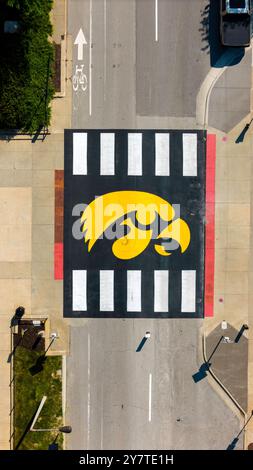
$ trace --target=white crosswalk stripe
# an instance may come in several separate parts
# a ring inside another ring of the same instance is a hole
[[[181,307],[181,311],[184,312],[195,312],[196,308],[196,271],[194,270],[183,270],[182,273],[182,288]]]
[[[103,175],[114,175],[115,173],[115,137],[114,133],[101,133],[100,136],[100,149],[101,147],[100,156],[100,174]]]
[[[169,272],[165,270],[158,270],[154,271],[154,311],[157,312],[168,312],[169,308],[168,299],[168,292]]]
[[[140,133],[129,133],[128,136],[128,176],[142,175],[142,134]]]
[[[73,175],[86,175],[87,173],[87,133],[74,133],[73,136]]]
[[[87,271],[85,270],[73,270],[72,275],[72,305],[73,311],[86,311],[87,309]]]
[[[168,133],[156,133],[155,136],[155,174],[158,176],[169,176],[170,174],[170,134]]]
[[[141,311],[141,271],[139,270],[128,270],[127,273],[127,311],[131,312],[132,311]]]
[[[114,309],[114,271],[112,270],[101,270],[100,273],[100,311],[113,311]]]
[[[197,176],[197,134],[195,133],[184,133],[183,136],[183,176]]]

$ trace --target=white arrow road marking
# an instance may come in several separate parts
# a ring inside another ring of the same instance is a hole
[[[87,43],[87,42],[84,35],[82,28],[81,27],[76,37],[74,44],[78,46],[78,60],[82,61],[83,59],[83,46],[88,44]]]

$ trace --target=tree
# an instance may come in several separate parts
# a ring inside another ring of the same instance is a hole
[[[1,40],[2,44],[0,51],[0,61],[5,66],[0,68],[0,127],[4,129],[11,128],[33,133],[42,126],[49,126],[51,114],[50,103],[54,94],[53,75],[54,48],[48,37],[53,33],[49,15],[53,4],[52,0],[4,0],[10,16],[10,13],[17,18],[21,26],[20,32],[16,34],[2,34]]]

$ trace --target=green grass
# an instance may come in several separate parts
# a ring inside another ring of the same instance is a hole
[[[21,450],[47,450],[50,443],[52,443],[58,432],[34,432],[28,431],[20,444],[20,441],[37,409],[43,396],[46,395],[47,399],[34,428],[54,428],[62,425],[62,383],[61,378],[62,358],[58,356],[48,356],[43,366],[43,370],[32,376],[29,370],[36,362],[40,355],[35,352],[27,350],[21,347],[17,347],[14,357],[14,407],[15,405],[14,414],[14,450],[17,446]],[[57,440],[60,449],[62,446],[62,436],[60,433]]]

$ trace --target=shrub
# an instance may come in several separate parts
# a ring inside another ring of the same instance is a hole
[[[49,14],[53,4],[53,0],[0,0],[0,24],[1,28],[0,39],[1,43],[0,52],[0,127],[4,129],[17,129],[32,133],[42,126],[48,126],[50,122],[51,111],[50,102],[54,95],[53,76],[54,47],[49,41],[49,37],[52,33],[52,27]],[[20,31],[14,34],[7,34],[3,32],[3,24],[6,19],[14,19],[20,22]]]

